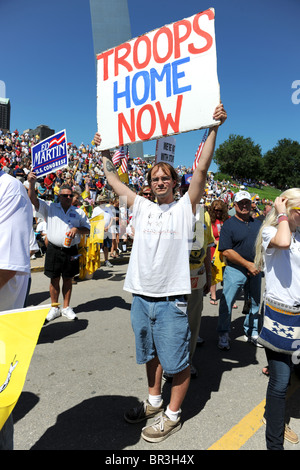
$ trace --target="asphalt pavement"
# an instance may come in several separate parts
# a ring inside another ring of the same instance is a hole
[[[90,279],[78,282],[73,288],[71,305],[78,316],[77,322],[61,317],[43,326],[30,366],[22,393],[13,413],[15,425],[15,450],[101,450],[110,458],[125,450],[127,456],[139,455],[136,451],[145,451],[149,455],[158,451],[173,452],[180,451],[195,455],[204,450],[265,450],[265,425],[261,422],[268,378],[261,372],[266,363],[264,349],[245,342],[243,338],[243,297],[237,300],[238,309],[233,310],[231,341],[231,350],[221,352],[217,347],[217,332],[218,306],[211,305],[205,296],[200,334],[206,342],[195,351],[194,364],[198,370],[198,377],[192,380],[182,408],[183,428],[162,443],[148,443],[139,436],[145,423],[127,424],[123,418],[124,411],[147,398],[147,385],[144,366],[136,364],[134,338],[130,321],[131,295],[122,289],[128,263],[128,254],[121,259],[112,261],[114,268],[102,267]],[[49,281],[43,274],[43,258],[32,261],[32,282],[28,305],[49,305]],[[300,392],[298,379],[293,378],[287,409],[291,427],[300,437],[299,402]],[[170,395],[170,383],[164,383],[162,393],[166,405]],[[285,450],[300,450],[300,444],[292,444],[285,441]]]

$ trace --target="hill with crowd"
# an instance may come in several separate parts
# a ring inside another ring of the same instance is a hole
[[[101,152],[92,144],[82,144],[78,146],[68,142],[68,166],[38,179],[37,191],[40,198],[57,202],[60,187],[64,183],[70,184],[79,196],[79,202],[90,215],[98,195],[106,195],[113,199],[114,195],[104,176]],[[20,180],[23,184],[27,185],[27,176],[31,169],[31,149],[39,140],[39,136],[33,136],[26,132],[21,133],[17,130],[5,133],[0,130],[0,165],[1,169]],[[201,202],[208,207],[216,199],[221,199],[231,208],[233,203],[234,193],[239,189],[247,189],[251,192],[257,185],[253,180],[241,179],[234,182],[228,179],[217,180],[212,172],[208,172],[207,185]],[[128,167],[128,185],[138,193],[147,185],[147,173],[153,164],[139,156],[133,159],[129,158]],[[177,196],[181,196],[187,188],[189,179],[192,173],[192,167],[187,167],[179,164],[176,168],[179,182]],[[267,199],[261,199],[256,193],[252,194],[254,207],[258,213],[257,206],[271,202]]]

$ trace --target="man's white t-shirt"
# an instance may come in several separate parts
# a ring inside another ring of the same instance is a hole
[[[267,248],[271,240],[275,235],[277,231],[276,227],[271,226],[265,228],[262,233],[265,264],[266,288],[266,295],[272,299],[286,304],[290,306],[300,305],[300,233],[297,231],[293,234],[291,243],[289,249]]]
[[[92,218],[93,218],[102,214],[103,214],[104,220],[104,225],[106,229],[109,225],[113,216],[113,214],[110,208],[108,207],[103,209],[103,205],[102,208],[99,206],[95,207],[95,208],[92,213]]]
[[[0,269],[5,269],[23,272],[30,273],[30,238],[33,221],[33,217],[32,206],[26,191],[22,184],[15,178],[0,170]]]
[[[133,245],[130,260],[124,285],[124,290],[137,294],[154,297],[189,294],[191,290],[189,260],[189,254],[191,249],[195,220],[188,192],[176,203],[158,205],[140,196],[136,196],[133,208],[133,216],[135,232]]]
[[[6,283],[0,290],[0,311],[9,310],[23,307],[28,285],[28,281],[30,273],[30,237],[32,229],[33,217],[32,206],[24,186],[17,179],[12,177],[4,172],[0,170],[0,269],[7,270],[16,271],[15,276]]]

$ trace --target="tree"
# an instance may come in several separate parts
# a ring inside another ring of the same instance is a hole
[[[266,153],[263,158],[263,168],[264,180],[269,183],[273,183],[277,187],[282,189],[294,187],[300,187],[300,146],[299,142],[288,139],[283,139],[278,141],[277,145]]]
[[[243,136],[231,134],[228,139],[219,146],[215,153],[214,160],[219,167],[220,172],[229,174],[236,178],[258,180],[262,177],[262,158],[261,147],[253,142],[251,138],[244,138]]]

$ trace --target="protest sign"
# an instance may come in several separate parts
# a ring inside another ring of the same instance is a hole
[[[31,307],[23,309],[4,311],[0,313],[0,431],[17,402],[22,391],[33,353],[37,343],[40,332],[51,306],[46,304],[45,306]]]
[[[135,142],[149,140],[202,128],[211,127],[217,123],[211,118],[220,100],[219,85],[217,75],[216,50],[214,24],[215,14],[214,9],[210,8],[189,18],[162,27],[97,55],[97,112],[98,130],[103,140],[98,148],[102,150]]]
[[[46,174],[54,172],[68,165],[67,141],[66,132],[67,131],[63,130],[45,139],[32,147],[32,171],[34,171],[37,177],[46,175]]]
[[[157,163],[161,161],[164,162],[168,163],[173,166],[174,166],[175,150],[176,141],[175,137],[169,136],[171,137],[160,138],[162,139],[157,140],[156,149],[155,163]]]

